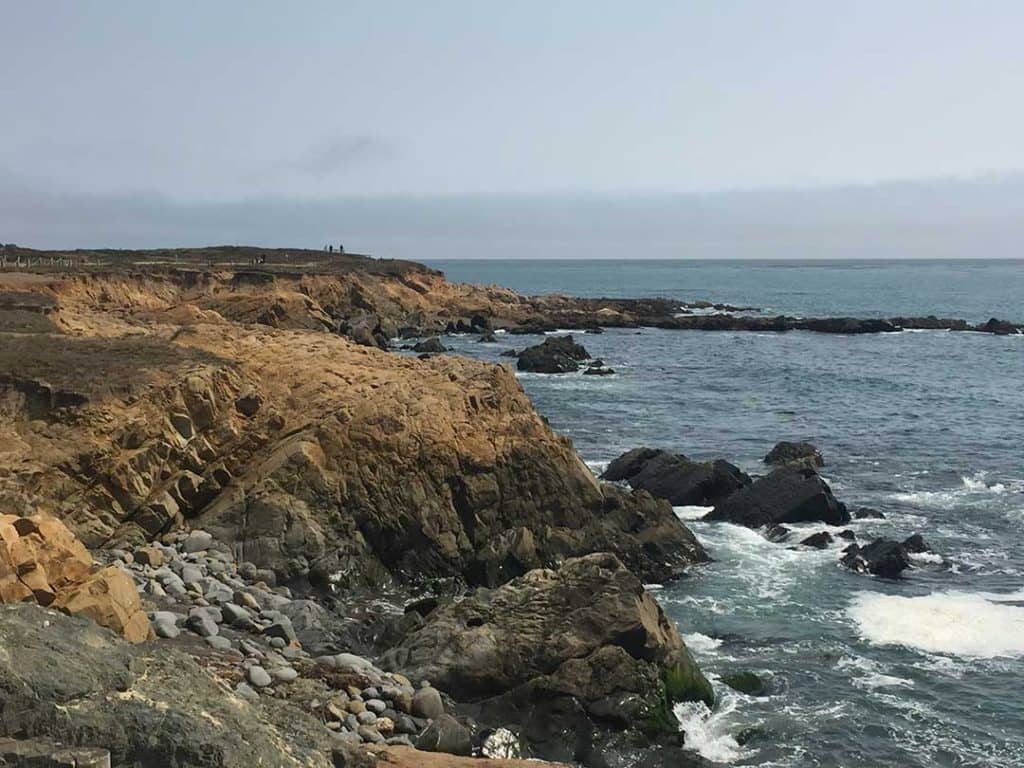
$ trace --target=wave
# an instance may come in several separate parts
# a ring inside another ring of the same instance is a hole
[[[730,731],[732,727],[728,716],[735,710],[737,698],[726,693],[721,699],[713,712],[702,702],[684,702],[675,705],[674,711],[684,735],[684,747],[697,753],[708,761],[719,763],[732,763],[744,756],[745,752]]]
[[[837,663],[837,667],[841,669],[849,669],[861,673],[852,677],[852,682],[856,687],[869,690],[880,688],[905,687],[914,687],[914,681],[885,673],[884,669],[879,663],[867,658],[856,656],[852,657],[847,656],[840,659]]]
[[[694,633],[684,634],[683,639],[687,647],[693,652],[699,655],[705,653],[709,653],[720,647],[724,641],[695,631]]]
[[[865,593],[857,594],[848,610],[848,615],[858,626],[860,635],[870,643],[878,645],[899,645],[926,652],[973,658],[1024,657],[1024,608],[1006,603],[1021,600],[1022,593],[1003,594],[949,591],[914,597]]]
[[[697,520],[702,518],[713,510],[714,506],[704,506],[691,505],[687,506],[674,506],[673,511],[680,520],[686,521]]]
[[[916,506],[943,510],[950,509],[967,499],[976,499],[985,495],[1001,496],[1009,491],[1019,492],[1024,489],[1024,483],[1017,481],[1009,481],[1009,485],[1003,482],[995,482],[990,484],[986,481],[987,471],[982,470],[969,475],[961,476],[961,487],[938,491],[919,491],[899,492],[891,495],[894,500]]]

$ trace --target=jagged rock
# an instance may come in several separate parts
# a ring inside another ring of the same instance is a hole
[[[142,642],[153,637],[148,618],[142,611],[138,593],[132,579],[115,565],[93,572],[93,560],[81,542],[58,520],[44,516],[19,517],[4,514],[0,519],[0,602],[31,600],[70,613],[83,615],[121,634],[132,642]]]
[[[783,466],[727,497],[702,519],[709,521],[729,522],[753,528],[783,523],[820,522],[832,525],[841,525],[849,522],[850,518],[845,506],[834,497],[828,484],[810,468],[798,466]]]
[[[619,727],[672,728],[673,717],[669,705],[672,701],[699,699],[714,704],[714,693],[685,647],[678,632],[640,582],[613,555],[597,554],[566,561],[557,571],[537,569],[500,587],[436,608],[423,625],[382,657],[383,666],[432,681],[458,701],[475,701],[484,715],[497,719],[549,707],[553,701],[578,701],[586,717]]]
[[[583,346],[576,343],[571,335],[549,337],[542,343],[525,349],[518,354],[517,368],[522,371],[529,371],[541,373],[564,373],[578,371],[580,361],[591,357]]]
[[[800,545],[819,549],[825,549],[834,539],[828,531],[821,531],[807,537],[799,542]]]
[[[191,658],[162,643],[133,646],[87,619],[68,616],[30,604],[0,605],[0,697],[4,701],[0,737],[25,733],[60,741],[70,747],[101,746],[110,751],[112,765],[200,765],[212,768],[248,768],[259,765],[329,768],[332,743],[321,723],[293,707],[269,698],[258,708],[229,693]]]
[[[884,519],[885,515],[881,512],[872,508],[865,507],[861,507],[854,510],[853,517],[856,519]]]
[[[0,766],[23,766],[35,768],[111,768],[110,753],[107,749],[84,747],[68,748],[55,741],[43,739],[6,739],[0,739]]]
[[[416,343],[413,347],[413,351],[420,353],[425,353],[436,354],[448,351],[446,347],[442,343],[438,337],[432,337],[423,341]]]
[[[656,497],[667,499],[673,506],[696,505],[712,505],[751,483],[750,477],[730,463],[721,459],[710,462],[695,462],[680,454],[673,454],[663,450],[646,448],[638,448],[627,452],[610,463],[601,478],[611,481],[626,481],[632,488],[646,490]]]
[[[771,465],[802,464],[813,467],[820,467],[824,465],[823,457],[815,446],[807,442],[796,442],[780,441],[772,449],[764,458],[764,463]]]
[[[853,543],[845,549],[841,562],[847,567],[859,573],[868,573],[890,579],[898,578],[902,571],[911,566],[908,552],[900,542],[886,539],[877,539],[863,547]]]

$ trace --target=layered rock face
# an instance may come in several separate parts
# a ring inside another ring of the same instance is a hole
[[[138,543],[187,524],[203,527],[235,547],[237,559],[273,569],[279,577],[336,585],[456,574],[472,584],[497,584],[534,568],[593,551],[611,551],[644,579],[663,581],[706,558],[699,544],[663,502],[597,483],[566,440],[550,432],[507,369],[451,357],[420,361],[379,352],[330,334],[229,322],[221,313],[271,298],[281,287],[225,289],[206,287],[185,302],[186,286],[157,279],[89,279],[34,287],[57,297],[53,332],[15,337],[0,349],[0,363],[42,387],[77,394],[81,403],[33,411],[22,389],[7,387],[0,414],[15,438],[3,449],[7,476],[0,472],[0,499],[37,506],[67,521],[88,546]],[[321,278],[303,278],[321,300],[344,291],[345,283]],[[395,293],[416,292],[399,281]]]
[[[698,669],[676,629],[637,578],[612,554],[596,554],[566,561],[557,570],[537,569],[494,590],[483,590],[463,600],[437,608],[427,616],[426,623],[385,655],[383,664],[435,682],[459,701],[475,702],[484,716],[502,722],[512,717],[542,756],[566,759],[580,756],[552,753],[542,743],[551,730],[571,730],[579,725],[577,703],[588,720],[611,728],[672,729],[674,721],[669,705],[678,700],[705,700],[711,707],[715,699],[710,685]]]
[[[151,629],[132,580],[116,567],[94,568],[92,558],[81,542],[58,520],[41,516],[21,517],[3,514],[0,518],[0,602],[9,603],[31,601],[69,613],[83,615],[136,643],[152,638]]]

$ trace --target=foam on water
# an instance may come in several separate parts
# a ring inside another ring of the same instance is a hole
[[[714,506],[705,506],[692,505],[688,506],[674,506],[673,510],[677,517],[681,520],[687,521],[692,520],[698,520],[702,518],[713,510]]]
[[[948,591],[917,597],[906,597],[873,593],[859,593],[851,603],[848,614],[858,626],[861,636],[874,645],[900,645],[927,652],[977,658],[1013,657],[1024,656],[1024,608],[1006,604],[1020,596]]]
[[[699,655],[705,653],[709,653],[720,647],[723,641],[698,632],[688,634],[684,634],[683,637],[685,643],[690,650]]]
[[[685,735],[684,746],[710,761],[720,763],[731,763],[739,759],[744,755],[744,751],[731,733],[732,727],[729,716],[736,708],[736,697],[726,693],[720,699],[713,713],[703,702],[684,702],[675,705],[674,712]]]

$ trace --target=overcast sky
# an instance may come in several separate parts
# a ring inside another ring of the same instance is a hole
[[[1021,54],[1024,4],[1016,2],[711,0],[704,2],[453,2],[147,2],[106,0],[47,3],[0,0],[4,39],[0,53],[0,239],[41,246],[191,244],[209,239],[319,245],[328,240],[366,236],[362,251],[416,240],[446,221],[448,240],[419,245],[441,249],[461,239],[468,255],[506,255],[501,239],[539,215],[552,232],[536,255],[572,255],[595,208],[629,220],[622,226],[667,248],[697,241],[680,222],[711,203],[738,246],[766,235],[757,227],[736,233],[727,211],[750,205],[749,190],[870,186],[890,201],[907,189],[935,182],[945,195],[967,188],[974,223],[989,216],[1002,244],[1013,245],[1021,206],[1020,170],[1024,170],[1024,58]],[[776,228],[801,229],[828,207],[822,225],[840,215],[862,221],[863,189],[845,197],[832,189],[791,208],[778,202]],[[999,191],[993,211],[977,207],[979,183]],[[928,228],[929,209],[913,208],[908,226]],[[959,206],[947,199],[942,225]]]

